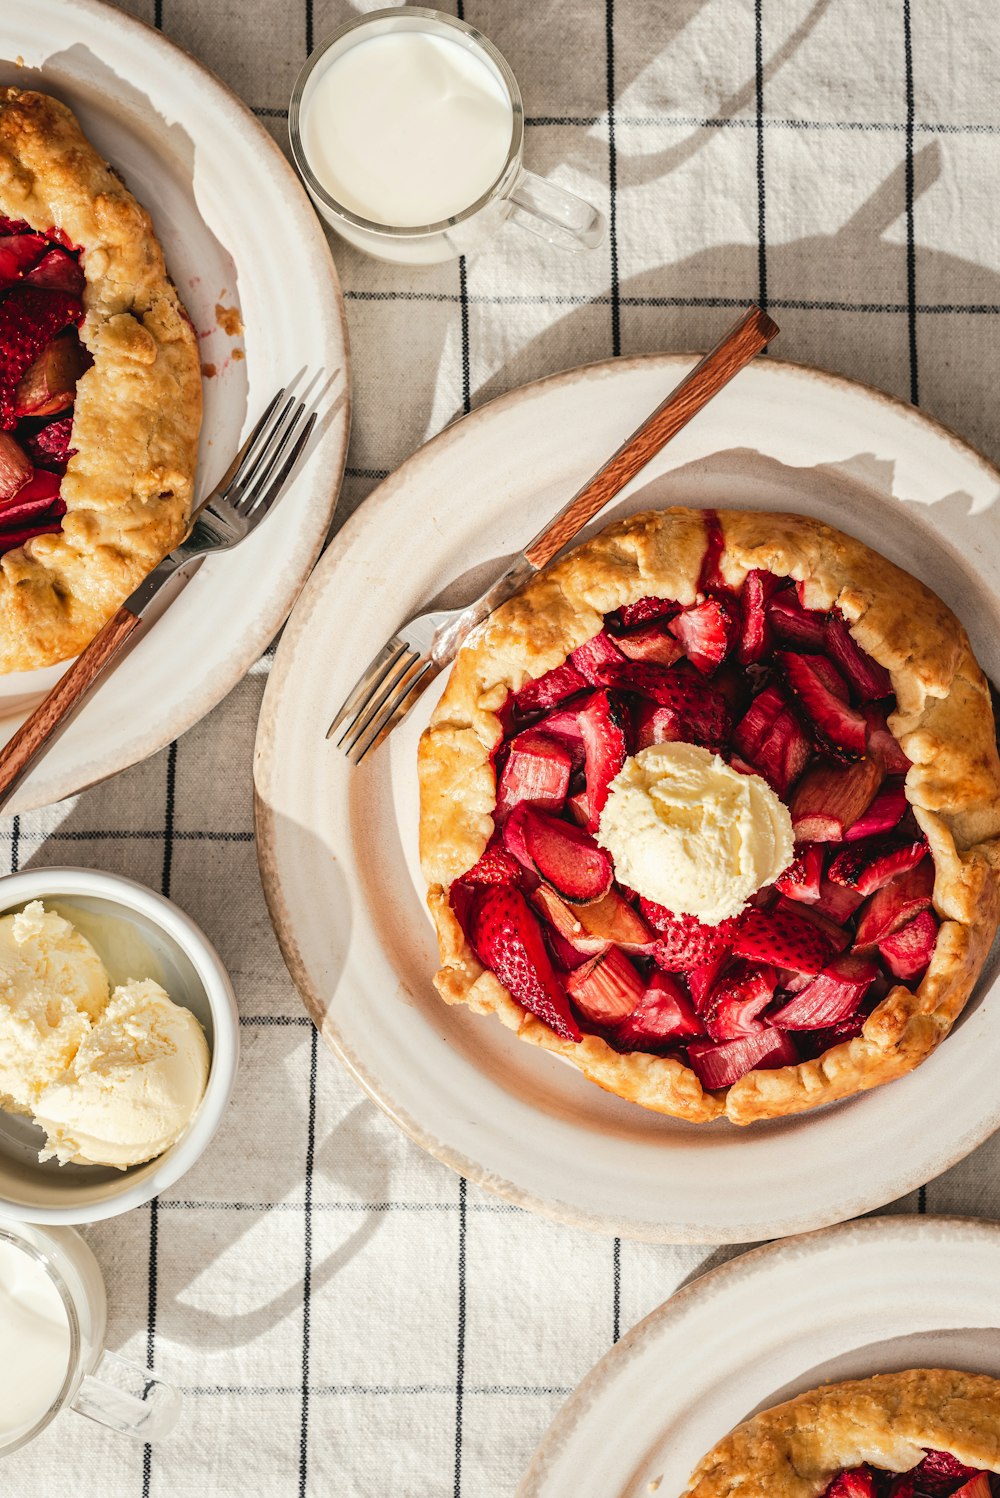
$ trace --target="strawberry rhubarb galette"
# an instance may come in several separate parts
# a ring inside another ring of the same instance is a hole
[[[444,1000],[498,1016],[523,1038],[571,1060],[598,1085],[651,1109],[698,1122],[724,1115],[741,1124],[825,1104],[911,1071],[947,1033],[967,998],[997,930],[1000,874],[1000,775],[989,692],[960,623],[928,588],[852,538],[803,515],[673,510],[635,515],[571,552],[498,610],[461,650],[420,748],[421,856],[443,961],[435,982]]]
[[[822,1387],[757,1415],[737,1427],[698,1465],[684,1498],[831,1498],[996,1498],[1000,1486],[1000,1382],[987,1376],[937,1369],[919,1369]]]
[[[149,217],[85,138],[69,109],[47,95],[0,88],[0,672],[32,669],[73,656],[91,639],[144,576],[180,541],[188,525],[201,417],[200,368],[195,334],[167,274]]]

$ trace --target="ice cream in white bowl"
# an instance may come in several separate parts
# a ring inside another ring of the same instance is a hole
[[[0,879],[0,1091],[0,1219],[78,1224],[116,1215],[144,1203],[179,1179],[197,1160],[214,1135],[232,1092],[238,1057],[238,1016],[231,982],[216,952],[198,927],[171,901],[132,881],[93,869],[38,869]]]

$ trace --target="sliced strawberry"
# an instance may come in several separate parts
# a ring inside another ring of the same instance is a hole
[[[663,620],[671,618],[680,610],[681,605],[673,600],[650,596],[645,596],[634,603],[624,605],[611,617],[621,629],[625,629],[648,623],[654,620]]]
[[[602,672],[607,668],[612,668],[622,665],[626,659],[615,640],[606,630],[602,630],[571,653],[569,663],[593,686],[606,685],[606,679]]]
[[[739,667],[732,657],[715,672],[712,681],[712,686],[725,700],[733,721],[740,719],[748,709],[753,693],[754,681],[747,669]]]
[[[0,503],[12,500],[32,478],[33,468],[32,462],[21,446],[12,436],[5,432],[0,432]]]
[[[665,973],[654,973],[636,1007],[615,1029],[614,1044],[624,1050],[649,1050],[704,1034],[704,1027],[689,998],[677,980]]]
[[[65,292],[77,297],[82,296],[85,280],[83,271],[77,259],[63,248],[53,245],[26,275],[25,281],[37,287]]]
[[[735,928],[735,921],[725,921],[717,925],[704,924],[692,915],[676,915],[658,903],[640,897],[639,905],[643,915],[660,937],[653,954],[658,965],[669,972],[686,971],[712,961],[727,950]]]
[[[766,611],[767,602],[781,586],[783,580],[768,571],[754,569],[748,573],[740,594],[740,627],[736,653],[739,664],[744,665],[760,661],[770,651],[773,632]]]
[[[796,841],[803,842],[843,841],[846,831],[861,817],[871,804],[881,784],[884,772],[881,760],[872,755],[845,767],[818,763],[809,770],[798,784],[791,799],[790,808]]]
[[[931,910],[925,909],[912,920],[892,934],[879,941],[878,948],[886,965],[895,978],[904,983],[912,982],[921,978],[931,959],[937,941],[938,923]]]
[[[888,726],[885,713],[871,703],[863,707],[863,715],[866,721],[869,753],[882,759],[887,775],[905,775],[911,766],[911,762]]]
[[[885,1498],[914,1498],[915,1488],[912,1476],[908,1473],[894,1475],[890,1480],[886,1493]]]
[[[655,622],[613,637],[619,649],[629,660],[648,661],[667,667],[671,666],[684,654],[680,642],[662,626]]]
[[[590,816],[587,831],[594,832],[598,828],[601,814],[606,803],[611,782],[623,767],[628,751],[627,737],[628,715],[621,701],[610,691],[598,691],[591,696],[580,710],[577,717],[584,745],[586,787]]]
[[[783,642],[808,650],[823,650],[825,643],[825,616],[821,613],[803,608],[793,589],[788,588],[778,593],[766,603],[766,613],[768,620],[775,632]]]
[[[632,716],[634,745],[636,754],[650,745],[666,742],[684,741],[687,730],[675,711],[671,708],[660,706],[648,699],[638,698]]]
[[[14,235],[6,234],[0,235],[0,289],[13,285],[21,279],[46,253],[47,241],[43,235],[32,233]]]
[[[547,924],[544,929],[545,937],[556,963],[562,972],[572,972],[584,964],[598,951],[606,950],[606,945],[596,947],[590,951],[584,951],[575,946],[554,927]],[[536,900],[537,893],[531,897]]]
[[[915,867],[927,852],[927,842],[922,837],[917,839],[901,838],[859,842],[837,854],[830,864],[828,876],[831,881],[856,890],[863,896],[872,894],[896,876]]]
[[[888,671],[863,650],[854,639],[846,622],[838,613],[832,613],[827,617],[825,625],[825,644],[827,652],[848,682],[858,700],[863,703],[889,696],[892,692],[892,683]]]
[[[710,992],[705,1013],[705,1029],[712,1040],[722,1041],[757,1033],[764,1027],[757,1017],[773,1000],[778,980],[777,971],[771,965],[758,965],[742,962],[729,967]]]
[[[570,1010],[563,985],[546,948],[540,925],[521,893],[512,886],[481,886],[476,892],[470,915],[470,938],[479,958],[495,975],[516,1001],[546,1024],[563,1039],[580,1041],[580,1032]]]
[[[566,980],[566,988],[576,1006],[586,1018],[599,1025],[614,1025],[633,1012],[645,993],[645,983],[638,971],[625,955],[616,947],[612,946],[569,974]]]
[[[851,938],[849,932],[838,922],[816,907],[818,905],[791,901],[783,897],[778,901],[777,908],[779,912],[793,913],[812,924],[829,942],[831,952],[838,953],[850,945]]]
[[[856,891],[845,886],[835,884],[825,877],[821,880],[819,897],[810,908],[820,913],[839,925],[847,922],[863,902],[864,897]]]
[[[540,876],[564,898],[574,902],[591,902],[601,899],[610,889],[613,877],[613,867],[610,855],[582,828],[541,812],[527,802],[521,802],[510,814],[503,830],[506,842],[514,824],[518,823],[527,854]]]
[[[670,622],[669,629],[681,644],[689,660],[703,675],[711,675],[725,659],[735,642],[739,629],[739,618],[734,604],[727,597],[710,597],[700,604],[684,610]]]
[[[869,1466],[859,1468],[844,1472],[834,1479],[827,1489],[824,1498],[877,1498],[878,1490],[875,1474]]]
[[[874,946],[898,931],[916,915],[930,906],[932,901],[935,872],[933,860],[927,857],[910,870],[885,885],[868,898],[859,911],[854,947],[861,949]]]
[[[524,717],[540,711],[546,711],[558,705],[570,697],[587,690],[588,682],[569,660],[538,678],[526,682],[515,695],[514,704],[517,712]]]
[[[720,564],[725,547],[725,540],[719,516],[715,510],[709,509],[702,512],[706,530],[706,544],[699,575],[698,587],[700,592],[706,593],[719,589],[725,589],[727,585],[721,573]]]
[[[73,404],[78,380],[92,362],[74,330],[54,339],[39,353],[19,380],[14,391],[14,405],[17,416],[43,417],[52,415]]]
[[[783,1032],[765,1026],[757,1033],[722,1042],[692,1040],[686,1048],[690,1065],[706,1090],[716,1090],[729,1086],[754,1069],[770,1069],[797,1063],[799,1056],[793,1041]]]
[[[895,828],[906,812],[908,805],[903,782],[897,779],[885,782],[867,810],[844,833],[845,841],[851,842],[885,833]]]
[[[12,429],[16,420],[14,392],[18,382],[37,356],[53,338],[69,324],[77,322],[82,316],[82,308],[78,299],[60,291],[48,291],[29,286],[19,286],[7,294],[0,302],[0,429]]]
[[[725,700],[712,686],[693,673],[677,668],[667,670],[648,662],[627,662],[623,668],[608,672],[609,684],[625,691],[638,693],[673,713],[676,721],[678,737],[716,750],[724,745],[729,732],[729,715]]]
[[[463,880],[472,884],[499,884],[514,885],[519,882],[521,869],[518,862],[499,841],[492,841],[486,848],[475,865],[462,876]]]
[[[591,811],[589,795],[585,787],[584,789],[568,797],[566,803],[566,812],[578,826],[586,829],[591,823]]]
[[[699,1014],[703,1016],[707,1008],[712,990],[728,961],[728,951],[720,950],[714,957],[687,970],[685,976],[692,999]]]
[[[824,863],[825,849],[823,844],[803,844],[798,850],[794,861],[775,882],[775,887],[789,899],[802,902],[812,902],[819,899]]]
[[[626,902],[614,887],[600,900],[587,905],[570,906],[561,900],[552,889],[543,884],[533,894],[532,899],[547,921],[579,950],[592,954],[605,948],[612,943],[628,951],[644,954],[651,953],[654,939],[653,933],[639,914]]]
[[[869,1013],[869,1001],[845,1018],[832,1026],[822,1028],[796,1031],[795,1036],[802,1058],[806,1060],[820,1056],[833,1047],[858,1037],[862,1032]]]
[[[498,787],[495,819],[499,826],[516,804],[526,801],[554,809],[561,808],[567,795],[572,767],[572,756],[567,748],[556,739],[534,730],[525,730],[511,741],[509,754],[502,770]]]
[[[779,796],[785,797],[808,763],[812,753],[810,744],[795,713],[782,693],[776,686],[770,685],[757,695],[734,732],[734,744],[756,772],[766,779]]]
[[[872,959],[853,952],[836,958],[803,989],[769,1017],[774,1026],[791,1030],[828,1028],[851,1016],[859,1007],[868,989],[878,974],[878,964]]]
[[[830,943],[820,931],[797,911],[777,909],[763,911],[750,907],[737,918],[731,941],[731,949],[736,955],[800,972],[817,973],[825,966],[831,955]]]
[[[952,1494],[956,1484],[966,1482],[979,1475],[978,1470],[965,1465],[947,1451],[928,1450],[924,1460],[909,1473],[920,1493],[934,1496]]]
[[[60,500],[53,503],[50,509],[35,521],[17,529],[0,531],[0,555],[5,554],[24,545],[29,541],[41,535],[59,532],[62,528],[62,517],[66,512],[66,504]]]
[[[780,666],[802,710],[815,729],[821,741],[840,753],[856,757],[864,754],[866,745],[866,724],[861,714],[846,702],[847,688],[833,666],[824,658],[784,651],[775,653],[775,660]]]

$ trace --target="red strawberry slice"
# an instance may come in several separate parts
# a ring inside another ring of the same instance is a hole
[[[621,653],[629,659],[637,661],[649,661],[665,667],[672,666],[683,654],[681,643],[661,625],[653,623],[615,636],[615,641]]]
[[[825,1498],[877,1498],[878,1491],[875,1474],[870,1467],[866,1466],[841,1473],[832,1481],[826,1492]]]
[[[907,1472],[892,1477],[886,1490],[886,1498],[914,1498],[915,1490],[913,1479]]]
[[[908,805],[903,782],[897,779],[885,782],[867,810],[844,833],[845,841],[851,842],[885,833],[895,828],[906,812]]]
[[[886,965],[895,978],[904,983],[916,981],[922,976],[930,961],[937,941],[938,924],[934,914],[928,909],[924,909],[912,920],[893,934],[882,939],[878,944],[878,949]]]
[[[500,825],[516,804],[527,801],[555,809],[561,808],[567,795],[572,767],[572,756],[568,749],[556,739],[534,730],[526,730],[511,741],[509,754],[500,776],[494,820]]]
[[[846,702],[847,687],[833,666],[824,658],[784,651],[774,654],[802,710],[815,729],[821,741],[840,753],[855,757],[863,755],[866,747],[866,723],[861,714]]]
[[[825,621],[825,644],[827,652],[848,682],[858,700],[864,703],[892,694],[892,683],[888,671],[863,650],[854,639],[846,622],[838,613],[832,613]]]
[[[770,965],[758,966],[743,962],[731,966],[719,980],[709,995],[705,1012],[705,1029],[712,1040],[722,1041],[757,1033],[764,1027],[757,1017],[773,1000],[778,980],[777,971]]]
[[[819,899],[824,863],[825,849],[823,844],[805,844],[799,848],[795,860],[775,882],[775,887],[789,899],[802,902],[812,902]]]
[[[817,904],[796,903],[783,897],[778,901],[777,910],[792,913],[807,921],[826,937],[830,945],[831,952],[840,952],[850,945],[850,935],[841,924],[817,908]]]
[[[892,839],[858,842],[840,852],[831,862],[827,876],[832,882],[857,890],[863,897],[872,894],[896,876],[915,867],[927,852],[927,842],[921,837],[917,839]]]
[[[606,947],[596,947],[588,952],[581,951],[569,941],[554,926],[549,925],[545,926],[545,937],[557,965],[562,972],[571,972],[586,963],[595,951],[606,950]],[[537,897],[533,895],[533,900]]]
[[[701,1015],[705,1014],[712,990],[728,961],[728,951],[722,950],[712,959],[688,969],[685,974],[688,988],[697,1011]]]
[[[37,469],[27,484],[23,486],[11,500],[0,505],[0,531],[10,531],[41,520],[50,511],[61,505],[58,512],[60,516],[65,513],[65,507],[59,500],[60,475]]]
[[[32,477],[33,467],[31,460],[19,443],[12,436],[5,432],[0,432],[0,504],[13,499]]]
[[[24,447],[35,465],[43,467],[56,467],[63,468],[70,457],[74,456],[76,450],[70,447],[70,442],[74,415],[71,413],[47,424],[24,438]]]
[[[768,571],[754,569],[747,574],[740,596],[740,627],[736,653],[739,664],[744,665],[760,661],[771,649],[773,630],[766,612],[767,602],[781,586],[783,580]]]
[[[472,884],[486,884],[515,885],[519,883],[521,870],[518,862],[499,841],[492,841],[486,848],[475,865],[462,876],[463,880]]]
[[[819,973],[831,956],[830,943],[824,935],[798,912],[776,908],[764,911],[750,907],[738,917],[730,948],[736,955],[805,973]]]
[[[759,1069],[773,1069],[798,1062],[799,1056],[794,1043],[786,1033],[765,1026],[757,1033],[721,1042],[693,1040],[688,1044],[687,1052],[690,1065],[704,1088],[710,1091],[728,1087],[752,1070]]]
[[[813,1059],[823,1054],[833,1047],[852,1040],[861,1034],[870,1011],[870,1000],[843,1020],[832,1026],[816,1029],[794,1031],[795,1037],[802,1059]]]
[[[805,769],[812,755],[811,747],[794,711],[781,691],[772,684],[759,693],[734,731],[733,741],[740,753],[780,796],[784,797]]]
[[[586,831],[594,832],[598,828],[601,814],[606,803],[611,782],[623,767],[628,752],[627,739],[628,716],[618,697],[607,691],[600,691],[593,694],[579,711],[577,718],[584,746],[586,787],[590,816]]]
[[[55,414],[73,404],[78,380],[93,361],[81,343],[75,329],[54,339],[41,351],[18,381],[14,391],[14,406],[18,416],[44,417]]]
[[[526,682],[515,695],[514,705],[518,714],[525,716],[550,709],[576,694],[587,690],[588,682],[571,662],[567,661],[538,678]]]
[[[518,852],[511,840],[516,837],[522,842],[527,856],[540,876],[564,898],[574,902],[591,902],[601,899],[609,890],[614,876],[611,856],[582,828],[541,812],[527,802],[522,802],[513,809],[504,826],[504,841],[517,858]]]
[[[856,891],[845,886],[835,884],[825,877],[821,881],[819,898],[812,904],[811,909],[820,913],[839,925],[846,923],[856,911],[865,898]]]
[[[658,965],[669,972],[687,971],[713,961],[728,950],[736,923],[731,920],[715,925],[707,925],[692,915],[677,915],[658,903],[640,897],[639,903],[642,914],[660,937],[653,954]]]
[[[964,1465],[950,1453],[938,1450],[928,1450],[924,1460],[909,1472],[916,1487],[924,1494],[937,1496],[953,1493],[956,1483],[966,1482],[979,1475],[978,1469]]]
[[[858,1009],[867,991],[878,975],[878,965],[874,960],[855,953],[850,953],[835,959],[803,989],[770,1016],[770,1022],[781,1029],[806,1030],[831,1027],[848,1018]]]
[[[795,789],[790,805],[794,833],[797,842],[826,842],[843,840],[847,829],[857,822],[871,804],[881,784],[884,772],[881,760],[873,756],[862,759],[846,767],[816,764],[805,775]]]
[[[689,998],[677,980],[665,973],[655,973],[651,978],[637,1006],[615,1030],[614,1045],[623,1050],[653,1050],[675,1042],[704,1034],[704,1027]]]
[[[84,273],[77,259],[61,247],[52,246],[26,275],[24,281],[41,288],[66,292],[76,297],[82,296],[85,283]]]
[[[668,670],[647,662],[626,662],[623,667],[606,671],[609,684],[625,691],[638,693],[673,713],[677,727],[677,737],[715,749],[724,746],[729,730],[729,715],[725,699],[709,684],[693,673],[677,668]]]
[[[660,706],[648,699],[639,698],[636,703],[632,716],[634,744],[636,753],[653,744],[667,742],[684,741],[687,730],[673,709]]]
[[[709,509],[704,512],[704,521],[706,529],[706,545],[699,575],[698,587],[700,592],[707,593],[715,590],[724,589],[728,586],[721,572],[720,564],[725,547],[725,538],[717,511]]]
[[[571,653],[569,662],[592,686],[601,686],[607,684],[607,679],[603,672],[608,668],[614,668],[623,664],[626,659],[615,640],[606,630],[602,630]]]
[[[921,911],[928,908],[932,901],[935,872],[933,860],[926,857],[914,868],[896,878],[869,897],[859,911],[855,939],[855,949],[862,949],[876,945],[897,932]]]
[[[670,622],[669,629],[680,643],[692,664],[704,675],[711,675],[724,660],[733,646],[739,631],[739,620],[736,608],[730,600],[724,597],[710,597],[700,604],[684,610]]]
[[[0,302],[0,429],[11,429],[16,421],[14,391],[19,381],[36,357],[55,336],[69,324],[77,322],[82,316],[82,308],[78,299],[63,292],[42,290],[29,286],[19,286],[7,294]]]
[[[910,768],[911,762],[888,726],[885,713],[875,706],[868,703],[863,709],[863,715],[866,721],[869,753],[882,759],[887,775],[905,775]]]
[[[47,248],[47,242],[43,235],[30,233],[13,235],[7,234],[0,236],[0,290],[16,283],[44,256]]]
[[[0,531],[0,556],[24,545],[29,541],[41,535],[60,532],[62,528],[62,517],[66,512],[66,504],[60,500],[54,502],[49,510],[37,520],[19,529]]]
[[[623,605],[612,617],[620,628],[625,629],[648,623],[654,620],[665,620],[673,617],[680,609],[681,605],[673,600],[650,596],[645,596],[631,604]]]
[[[571,972],[566,979],[566,988],[577,1008],[594,1024],[613,1026],[632,1013],[645,993],[645,983],[638,971],[625,955],[616,947],[612,946]]]
[[[20,219],[16,220],[0,214],[0,235],[14,235],[34,233],[29,224],[24,220]]]
[[[495,885],[481,887],[476,893],[470,916],[470,939],[481,961],[489,968],[517,1002],[541,1020],[563,1039],[577,1041],[581,1039],[580,1031],[571,1013],[563,985],[546,948],[540,925],[520,892],[512,887]]]
[[[825,645],[825,616],[821,613],[803,608],[792,588],[786,588],[774,596],[766,603],[766,614],[769,622],[780,639],[789,644],[809,650],[822,650]]]

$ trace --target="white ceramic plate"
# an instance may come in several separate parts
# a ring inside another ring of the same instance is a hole
[[[265,696],[258,736],[259,851],[271,912],[292,976],[329,1042],[374,1097],[424,1148],[509,1200],[573,1223],[649,1240],[711,1242],[765,1239],[845,1219],[898,1197],[967,1153],[1000,1124],[994,1060],[1000,1040],[1000,1006],[981,1002],[997,971],[992,964],[954,1034],[927,1063],[906,1079],[818,1113],[739,1130],[727,1123],[698,1127],[658,1116],[605,1094],[574,1069],[513,1037],[499,1022],[442,1004],[431,985],[437,954],[417,864],[416,740],[432,709],[431,692],[385,745],[355,770],[323,734],[354,678],[399,621],[426,605],[444,583],[515,551],[636,426],[694,361],[687,356],[655,356],[592,366],[515,391],[449,429],[389,478],[344,528],[311,579],[285,632]],[[807,511],[838,523],[932,583],[967,623],[985,668],[1000,675],[1000,474],[916,411],[848,382],[796,366],[761,360],[740,375],[630,487],[613,513],[673,502]],[[470,597],[484,579],[465,577]]]
[[[525,1498],[647,1498],[652,1492],[670,1498],[683,1491],[696,1464],[730,1429],[754,1413],[827,1382],[919,1367],[941,1367],[997,1375],[1000,1364],[1000,1332],[996,1328],[996,1288],[1000,1267],[1000,1225],[963,1219],[903,1217],[870,1219],[752,1251],[701,1277],[638,1324],[593,1368],[559,1412],[529,1466],[517,1494]]]
[[[279,629],[324,543],[338,493],[349,429],[349,377],[347,339],[340,290],[323,231],[292,169],[248,109],[212,75],[150,28],[95,0],[32,0],[0,6],[0,84],[48,90],[73,108],[86,132],[151,213],[170,271],[200,335],[202,364],[217,371],[206,380],[198,495],[203,495],[224,471],[244,432],[278,387],[298,375],[300,390],[314,377],[312,393],[327,418],[275,515],[238,551],[205,564],[178,600],[106,679],[4,809],[17,812],[55,801],[148,756],[195,723],[234,686]],[[0,742],[6,740],[64,668],[0,677]],[[233,338],[221,326],[216,307],[235,309],[243,331]]]

